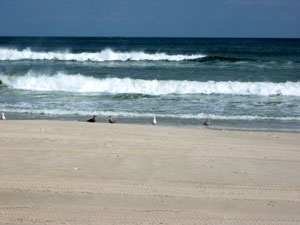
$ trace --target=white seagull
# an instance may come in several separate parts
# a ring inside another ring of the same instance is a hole
[[[157,123],[155,115],[152,122],[153,125],[156,125]]]
[[[6,119],[4,113],[2,111],[1,116],[1,120],[5,120]]]

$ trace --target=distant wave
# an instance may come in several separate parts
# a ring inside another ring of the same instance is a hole
[[[264,96],[277,95],[281,95],[300,96],[300,82],[270,83],[272,82],[249,82],[227,81],[222,81],[218,82],[214,81],[201,82],[195,81],[163,80],[148,80],[125,78],[110,78],[100,79],[92,77],[84,76],[80,74],[74,75],[68,75],[63,73],[59,73],[53,76],[47,75],[40,75],[30,72],[22,76],[14,76],[0,75],[0,79],[3,84],[11,88],[18,89],[38,91],[55,91],[78,92],[82,93],[87,92],[107,93],[116,94],[122,94],[126,93],[133,94],[159,95],[176,94],[220,94],[243,95],[260,95]]]
[[[191,61],[206,62],[222,61],[223,62],[232,62],[249,61],[256,61],[252,59],[242,58],[234,58],[230,57],[214,56],[206,56],[201,58],[196,59],[192,59]]]
[[[8,60],[12,61],[17,60],[50,60],[73,61],[92,61],[96,62],[115,61],[163,61],[161,60],[170,61],[177,61],[192,60],[199,59],[205,57],[205,55],[198,54],[192,55],[169,55],[165,53],[156,53],[152,54],[143,52],[142,51],[122,52],[114,51],[110,49],[106,49],[99,52],[84,52],[80,53],[60,52],[39,52],[33,51],[29,48],[22,50],[11,49],[5,48],[0,48],[0,60]]]
[[[94,115],[101,116],[106,116],[111,115],[115,117],[134,118],[153,118],[154,115],[161,118],[186,119],[207,119],[207,118],[219,120],[268,120],[291,121],[300,121],[300,117],[274,117],[262,116],[242,115],[228,116],[224,115],[208,114],[203,113],[195,114],[158,114],[138,112],[114,111],[91,111],[77,110],[71,109],[73,110],[51,109],[13,109],[2,107],[1,111],[5,112],[16,113],[42,114],[47,115],[72,115],[77,116],[75,115],[86,116]]]

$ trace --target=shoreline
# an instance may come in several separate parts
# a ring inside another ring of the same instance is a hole
[[[213,124],[208,127],[204,126],[203,123],[205,119],[200,120],[199,118],[194,121],[199,121],[199,123],[191,124],[185,124],[181,122],[173,122],[175,123],[168,122],[164,122],[158,121],[158,124],[155,126],[170,127],[178,128],[203,129],[220,130],[237,131],[265,132],[296,133],[300,133],[300,128],[273,128],[264,128],[244,127],[244,128],[236,126],[224,125],[217,125]],[[56,119],[44,118],[39,118],[35,119],[31,118],[26,119],[22,118],[17,118],[16,119],[14,115],[12,118],[6,120],[15,121],[46,121],[77,122],[81,122],[85,123],[88,117],[83,117],[86,119],[79,120],[75,118],[77,117],[72,117],[72,119],[68,119],[62,118],[58,120]],[[136,122],[136,119],[119,117],[125,121],[120,121],[118,117],[117,124],[131,125],[152,126],[151,119],[153,118],[149,117],[146,121],[143,117],[142,122]],[[108,123],[108,118],[101,116],[101,119],[96,121],[96,123],[104,124]],[[216,119],[212,122],[219,121],[223,121]],[[244,120],[240,120],[241,122],[245,122]],[[132,124],[131,122],[132,119]],[[292,121],[287,121],[290,122]]]
[[[300,207],[300,133],[220,130],[196,128],[127,124],[89,123],[85,122],[42,120],[0,120],[0,206],[0,224],[47,224],[51,225],[64,224],[80,225],[85,224],[170,224],[174,225],[189,224],[256,224],[295,225],[300,223],[299,211]]]

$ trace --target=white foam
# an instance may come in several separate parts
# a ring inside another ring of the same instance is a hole
[[[73,110],[53,109],[14,109],[2,107],[1,111],[8,113],[26,113],[33,114],[56,115],[61,115],[88,116],[93,115],[106,117],[110,115],[114,117],[133,118],[152,118],[155,116],[161,118],[185,119],[206,119],[208,118],[218,120],[252,120],[250,121],[259,120],[268,120],[291,121],[300,121],[300,117],[277,117],[263,116],[243,115],[227,116],[221,115],[200,113],[198,114],[165,114],[141,112],[109,111],[91,111],[79,110],[71,109]]]
[[[0,60],[61,60],[66,61],[70,60],[75,61],[93,61],[97,62],[112,61],[129,61],[127,60],[136,61],[148,60],[155,61],[166,60],[170,61],[174,61],[191,60],[205,57],[205,55],[195,54],[197,55],[170,55],[163,53],[157,53],[151,54],[140,51],[124,52],[119,52],[108,49],[103,50],[100,52],[89,52],[75,53],[71,53],[67,51],[63,52],[40,52],[32,51],[29,47],[23,50],[0,48]]]
[[[84,93],[89,92],[103,93],[120,94],[124,93],[133,94],[161,95],[172,94],[220,94],[243,95],[260,95],[264,96],[279,95],[300,96],[300,82],[270,83],[272,82],[252,82],[224,81],[217,82],[215,81],[200,82],[196,81],[160,80],[146,80],[126,78],[110,78],[100,79],[92,77],[84,76],[80,74],[72,75],[67,75],[63,73],[58,73],[52,76],[44,74],[38,74],[30,72],[22,76],[14,76],[0,75],[0,80],[6,85],[11,88],[18,89],[38,91],[55,91],[78,92]]]

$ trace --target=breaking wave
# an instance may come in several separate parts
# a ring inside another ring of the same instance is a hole
[[[152,61],[163,61],[161,60],[170,61],[175,61],[194,60],[203,58],[205,55],[198,54],[192,55],[169,55],[165,53],[156,53],[152,54],[143,52],[142,51],[122,52],[114,51],[110,49],[106,49],[99,52],[89,52],[75,53],[71,53],[67,51],[63,52],[41,52],[33,51],[29,48],[22,50],[4,48],[0,48],[0,60],[8,60],[12,61],[17,60],[50,60],[73,61],[92,61],[96,62],[115,61],[143,61],[147,60]]]
[[[192,60],[190,61],[206,62],[231,62],[235,63],[233,62],[248,61],[254,61],[256,60],[245,58],[234,58],[230,57],[214,56],[206,56],[204,57]]]
[[[55,91],[78,92],[84,93],[85,92],[107,93],[114,94],[122,94],[126,93],[131,94],[161,95],[174,94],[220,94],[243,95],[260,95],[264,96],[279,95],[300,96],[300,82],[287,82],[283,83],[261,82],[218,81],[211,81],[201,82],[197,81],[163,80],[148,80],[125,78],[107,78],[101,79],[93,77],[90,77],[79,74],[73,75],[69,75],[62,73],[58,73],[54,76],[37,74],[30,72],[22,76],[14,76],[0,75],[0,79],[3,84],[11,88],[36,91]]]

